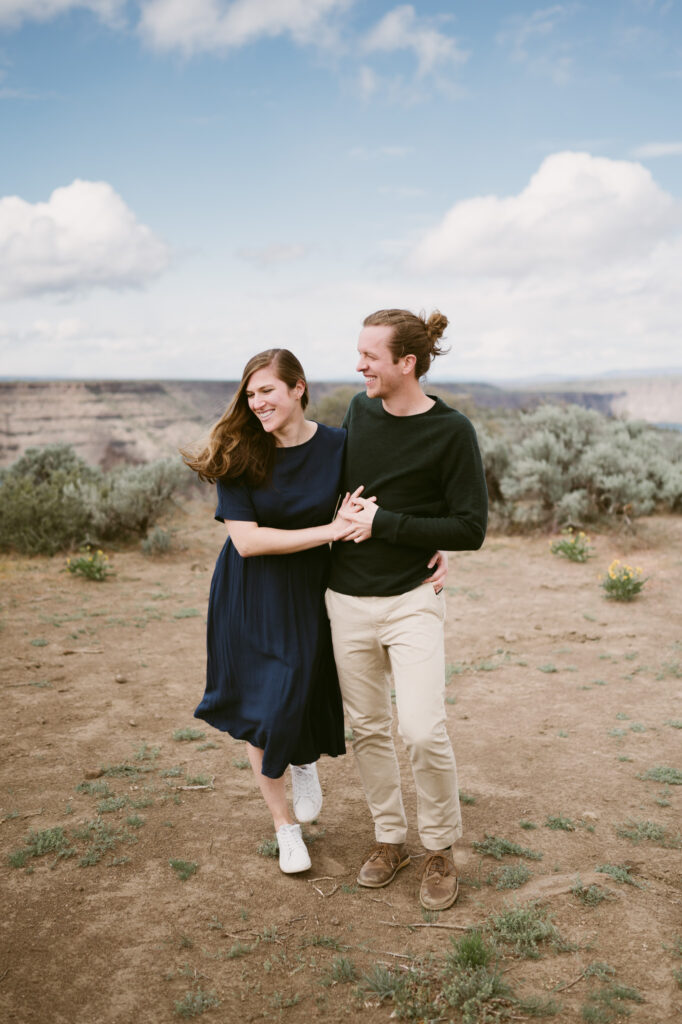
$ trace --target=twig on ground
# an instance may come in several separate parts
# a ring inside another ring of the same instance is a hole
[[[378,923],[391,927],[416,928],[438,928],[450,930],[468,931],[471,926],[461,926],[452,924],[438,923],[424,923],[418,922],[406,923],[381,921]]]
[[[319,887],[314,883],[327,880],[334,881],[334,876],[321,876],[310,880],[313,887],[323,898],[330,898],[339,888],[339,883],[334,883],[333,887],[327,894]]]

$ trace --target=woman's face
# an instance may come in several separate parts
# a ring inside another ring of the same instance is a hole
[[[266,432],[273,433],[281,430],[302,414],[301,404],[300,400],[304,390],[303,382],[298,382],[294,388],[290,389],[285,382],[278,378],[272,368],[268,367],[255,371],[250,377],[246,387],[245,393],[250,410],[258,419]]]

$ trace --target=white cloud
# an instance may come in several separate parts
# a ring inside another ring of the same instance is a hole
[[[497,37],[497,42],[508,50],[511,61],[525,65],[535,74],[550,78],[557,84],[562,85],[569,81],[573,70],[574,62],[569,43],[565,36],[559,36],[556,30],[575,14],[579,6],[572,3],[554,5],[536,10],[527,15],[515,15],[508,17]]]
[[[682,142],[669,142],[667,143],[648,143],[637,147],[632,151],[632,155],[638,159],[650,159],[669,156],[682,156]]]
[[[188,55],[197,52],[222,51],[243,46],[263,37],[289,35],[299,44],[328,42],[330,29],[327,20],[330,15],[347,7],[354,0],[234,0],[230,3],[220,0],[147,0],[141,4],[140,30],[147,43],[161,50],[179,49]]]
[[[682,228],[682,205],[657,185],[648,170],[639,164],[592,156],[586,153],[563,152],[547,157],[522,193],[512,197],[483,196],[456,203],[438,226],[428,232],[417,246],[413,256],[414,265],[422,269],[447,268],[460,274],[480,274],[513,278],[534,273],[545,275],[579,267],[586,269],[644,258],[655,246]]]
[[[363,49],[367,52],[393,52],[403,50],[413,50],[418,62],[418,75],[422,76],[435,70],[438,65],[460,63],[467,60],[468,54],[460,49],[456,39],[441,32],[435,27],[432,19],[418,16],[413,5],[401,5],[388,12],[368,34],[363,43]]]
[[[138,287],[157,275],[168,265],[170,253],[167,247],[150,229],[136,220],[135,215],[108,183],[76,180],[70,185],[56,189],[47,202],[29,203],[17,196],[0,198],[0,294],[7,299],[50,292],[72,293],[85,291],[97,286],[113,288]]]
[[[274,265],[294,262],[304,258],[307,254],[307,248],[301,244],[289,243],[277,243],[261,248],[242,248],[237,253],[237,257],[261,267],[268,267]]]
[[[0,0],[0,25],[15,27],[28,20],[46,21],[73,10],[89,10],[106,22],[116,22],[122,14],[126,4],[126,0]]]
[[[507,197],[487,196],[460,201],[414,247],[405,260],[407,273],[422,272],[422,287],[454,322],[452,340],[459,338],[461,371],[494,377],[542,371],[578,375],[621,367],[645,367],[679,364],[679,339],[682,332],[682,314],[679,301],[679,268],[682,264],[682,203],[664,191],[645,168],[637,163],[594,157],[586,153],[563,152],[548,157],[519,194]]]

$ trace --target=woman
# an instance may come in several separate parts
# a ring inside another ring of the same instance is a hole
[[[246,742],[249,761],[272,816],[279,847],[279,867],[288,874],[307,870],[312,865],[298,824],[294,823],[288,809],[284,773],[291,764],[294,813],[300,822],[315,820],[323,801],[315,764],[322,752],[334,756],[345,753],[342,707],[323,596],[332,541],[354,536],[354,527],[334,515],[340,485],[345,431],[304,419],[308,390],[303,369],[291,351],[273,348],[253,357],[246,366],[236,395],[199,453],[183,450],[184,461],[204,479],[217,482],[218,497],[215,518],[227,524],[229,536],[217,560],[211,586],[208,611],[206,692],[194,715]]]

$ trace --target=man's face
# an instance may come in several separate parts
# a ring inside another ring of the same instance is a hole
[[[404,359],[394,363],[389,344],[394,329],[386,325],[364,327],[360,332],[358,346],[359,359],[356,368],[365,378],[366,392],[369,397],[380,397],[384,399],[393,395],[404,386],[406,379],[404,371]]]

